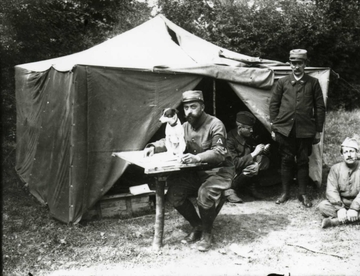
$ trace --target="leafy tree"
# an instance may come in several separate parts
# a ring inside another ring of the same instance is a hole
[[[115,35],[123,32],[143,22],[148,19],[150,11],[146,4],[127,0],[91,0],[87,1],[81,0],[52,0],[48,1],[36,0],[25,0],[13,2],[12,0],[3,0],[2,5],[4,12],[5,36],[11,39],[15,44],[9,45],[5,45],[11,52],[15,51],[21,57],[17,57],[17,62],[22,63],[60,56],[76,52],[87,48],[103,41]]]
[[[1,69],[2,95],[2,133],[11,133],[11,140],[14,136],[15,120],[14,73],[14,65],[57,57],[84,50],[114,36],[130,29],[149,19],[150,9],[147,4],[129,0],[14,0],[1,0],[0,5],[0,15],[2,19],[0,26],[0,53],[2,61]]]

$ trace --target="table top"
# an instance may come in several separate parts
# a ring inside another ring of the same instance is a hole
[[[144,172],[147,174],[153,174],[166,172],[179,171],[183,169],[201,167],[208,165],[205,163],[198,163],[184,164],[179,161],[177,157],[166,152],[161,153],[157,153],[152,156],[148,157],[144,157],[144,151],[125,151],[123,152],[114,152],[112,155],[120,158],[128,162],[144,168]]]

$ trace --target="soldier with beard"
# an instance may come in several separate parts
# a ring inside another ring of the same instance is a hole
[[[186,170],[171,174],[167,180],[168,188],[167,199],[182,216],[189,222],[192,227],[192,231],[185,237],[184,242],[189,243],[197,242],[197,249],[200,251],[207,251],[211,247],[213,223],[216,217],[216,205],[219,201],[224,191],[231,187],[231,183],[234,175],[234,166],[230,155],[226,146],[226,130],[224,125],[219,119],[204,112],[205,106],[202,91],[198,90],[191,90],[183,93],[182,100],[186,121],[183,125],[186,144],[186,151],[182,158],[182,162],[187,164],[203,162],[210,166],[203,170]],[[144,151],[145,156],[150,156],[157,152],[161,152],[166,150],[163,139],[147,145]],[[197,196],[197,203],[199,210],[200,217],[189,198]]]

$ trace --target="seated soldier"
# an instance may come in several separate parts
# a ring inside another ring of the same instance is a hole
[[[269,145],[260,144],[256,144],[253,138],[253,127],[257,119],[248,111],[242,111],[237,113],[236,120],[237,127],[228,132],[227,139],[227,145],[235,166],[235,176],[231,188],[225,191],[225,195],[228,201],[234,203],[242,203],[243,201],[238,195],[238,190],[242,187],[248,190],[253,197],[259,199],[264,198],[256,190],[255,185],[258,181],[257,176],[259,171],[267,169],[270,163],[269,158],[265,155],[269,153]]]
[[[200,251],[208,251],[212,243],[212,232],[213,224],[217,214],[216,205],[219,201],[223,191],[227,190],[231,185],[234,173],[234,166],[230,155],[226,147],[226,132],[225,127],[221,121],[215,117],[204,112],[205,106],[202,90],[191,90],[183,93],[182,99],[185,117],[187,121],[183,125],[186,143],[187,147],[186,152],[181,158],[183,163],[188,164],[204,162],[208,164],[207,168],[195,170],[186,170],[177,172],[170,175],[167,179],[167,183],[169,187],[167,194],[167,199],[182,216],[189,222],[192,227],[191,232],[182,240],[186,243],[193,243],[197,242],[197,249]],[[157,152],[161,152],[166,150],[164,139],[148,144],[144,150],[145,156],[150,156]],[[197,195],[198,214],[190,198]]]
[[[356,140],[352,138],[346,138],[341,145],[341,154],[344,160],[344,161],[336,164],[332,166],[328,176],[326,190],[326,199],[321,202],[318,206],[320,212],[325,218],[322,222],[322,228],[326,228],[332,226],[336,226],[342,223],[347,223],[357,221],[359,220],[360,200],[360,166],[357,154],[359,150],[359,146]]]

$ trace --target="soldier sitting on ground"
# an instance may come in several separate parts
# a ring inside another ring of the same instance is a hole
[[[319,211],[325,218],[322,222],[322,228],[326,228],[332,226],[336,226],[342,223],[347,223],[357,221],[359,220],[360,200],[360,163],[358,159],[359,146],[356,140],[352,138],[346,138],[341,145],[341,154],[344,160],[344,161],[336,164],[332,166],[327,179],[326,195],[326,199],[321,202],[318,206]]]
[[[260,144],[256,144],[253,138],[253,127],[257,119],[248,111],[242,111],[237,113],[236,120],[237,127],[228,132],[227,139],[227,143],[228,149],[233,159],[236,174],[232,184],[231,188],[225,191],[225,195],[228,201],[234,203],[242,203],[243,201],[238,195],[240,188],[243,188],[249,192],[254,198],[260,199],[264,197],[256,191],[256,185],[258,182],[258,175],[259,171],[268,169],[270,162],[268,157],[265,155],[269,153],[269,145]]]

